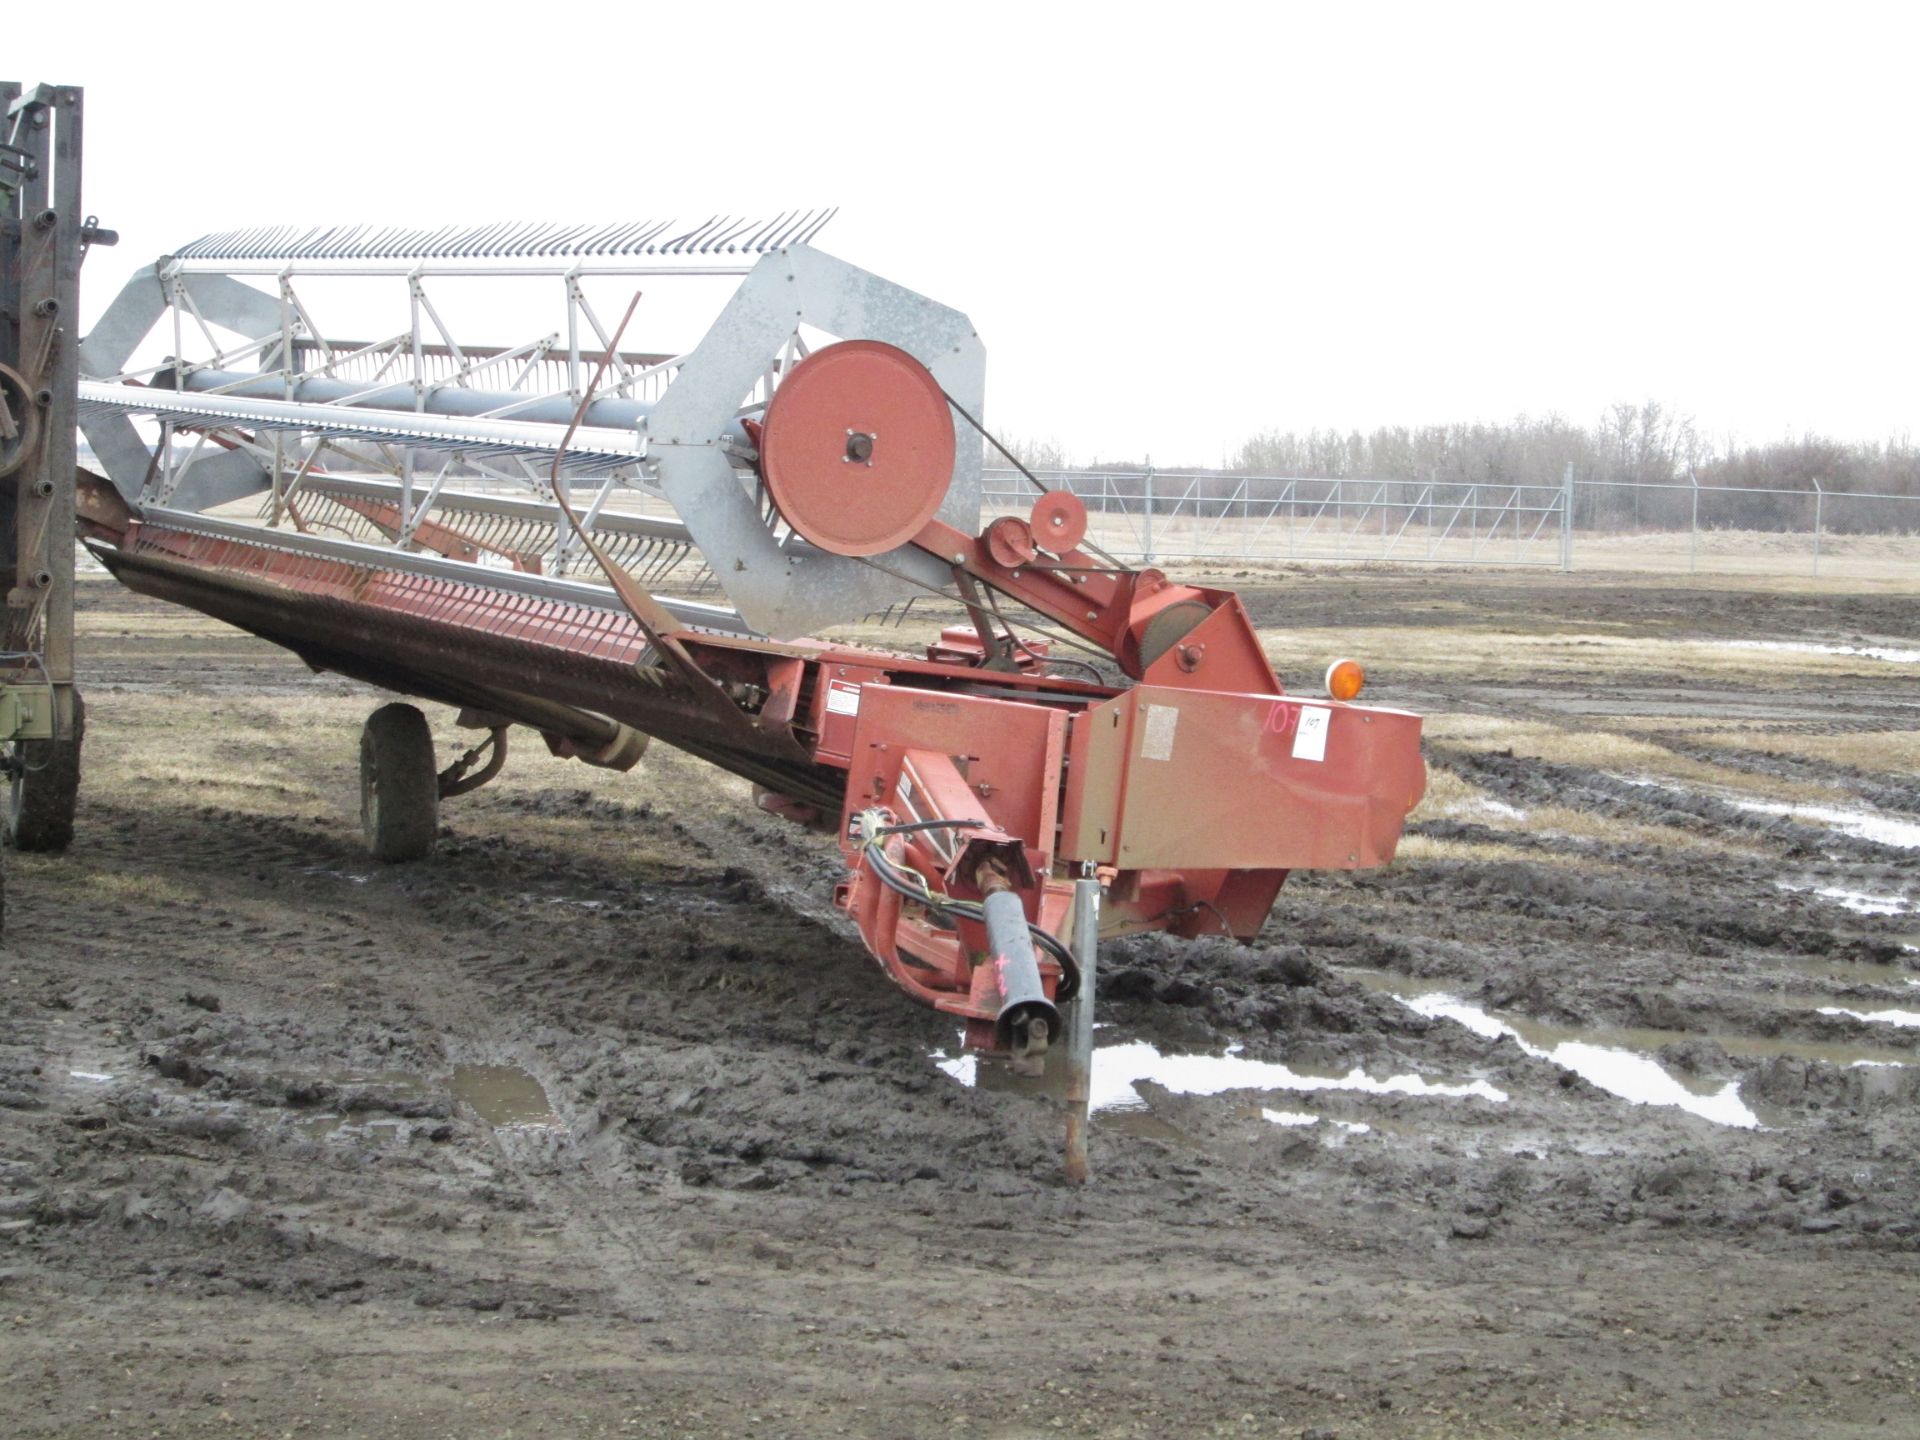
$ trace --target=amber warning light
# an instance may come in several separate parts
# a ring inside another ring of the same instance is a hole
[[[1365,675],[1361,666],[1353,659],[1341,659],[1332,663],[1326,672],[1325,685],[1328,694],[1333,700],[1345,702],[1353,700],[1360,694],[1365,682]]]

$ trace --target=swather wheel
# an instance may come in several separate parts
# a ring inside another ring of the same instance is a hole
[[[360,747],[362,827],[369,849],[377,860],[392,863],[421,859],[430,851],[437,829],[437,776],[432,735],[427,720],[418,707],[398,702],[382,706],[370,715],[363,728]]]
[[[80,769],[80,755],[84,734],[84,706],[79,691],[72,691],[72,722],[52,739],[15,741],[12,748],[12,775],[6,825],[6,839],[17,850],[33,852],[63,852],[72,842]]]

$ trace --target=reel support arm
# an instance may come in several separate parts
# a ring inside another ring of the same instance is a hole
[[[1005,517],[976,538],[938,520],[929,521],[911,542],[971,578],[1026,605],[1114,656],[1129,678],[1172,686],[1276,694],[1284,693],[1242,605],[1234,594],[1170,581],[1160,570],[1116,570],[1075,547],[1066,550],[1054,561],[1039,556],[1011,565],[995,554],[994,533]],[[1066,494],[1052,491],[1042,502]]]

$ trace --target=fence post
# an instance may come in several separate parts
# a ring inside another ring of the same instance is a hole
[[[1153,524],[1154,504],[1154,470],[1149,460],[1143,480],[1144,490],[1143,519],[1143,562],[1149,565],[1153,563],[1154,557]]]
[[[1823,512],[1824,490],[1818,479],[1814,477],[1813,482],[1816,496],[1813,559],[1813,575],[1818,578],[1820,571],[1821,550],[1823,527]]]
[[[1697,573],[1697,556],[1699,493],[1699,487],[1696,470],[1690,465],[1689,476],[1691,487],[1691,513],[1689,539],[1689,574]]]
[[[1562,523],[1560,568],[1564,574],[1572,569],[1574,513],[1574,469],[1570,461],[1565,464],[1562,492]]]

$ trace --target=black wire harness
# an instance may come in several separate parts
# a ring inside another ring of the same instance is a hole
[[[936,924],[949,929],[955,915],[985,924],[983,903],[934,894],[919,871],[899,868],[884,852],[884,841],[893,835],[984,825],[986,821],[941,819],[891,824],[884,822],[881,811],[867,810],[857,818],[861,855],[884,885],[905,897],[924,905]],[[1061,966],[1062,974],[1055,998],[1059,1001],[1071,999],[1080,986],[1080,968],[1070,949],[1054,935],[1030,921],[1026,926],[1037,944]]]

